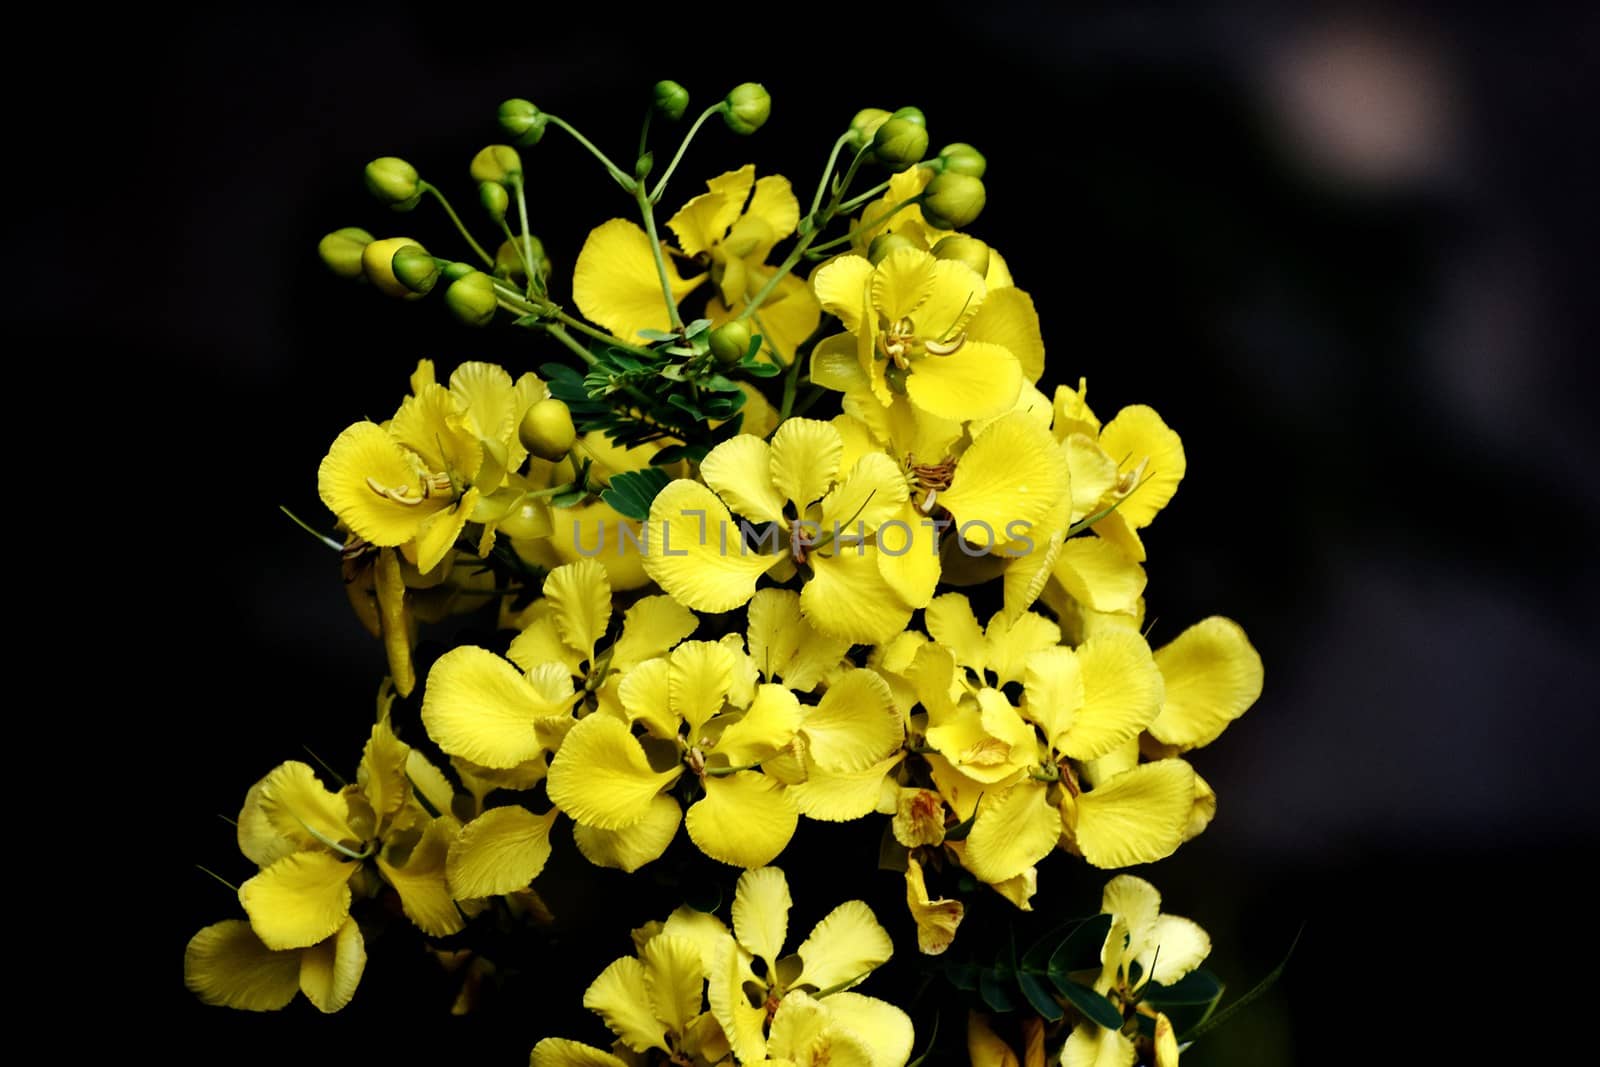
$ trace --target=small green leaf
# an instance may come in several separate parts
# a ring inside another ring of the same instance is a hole
[[[642,470],[618,473],[612,476],[609,485],[601,494],[601,499],[619,513],[631,519],[642,521],[648,518],[650,506],[656,495],[671,481],[667,473],[658,467],[648,467]]]
[[[686,326],[685,331],[685,336],[693,338],[709,330],[712,324],[710,318],[701,318],[693,321]]]
[[[977,991],[979,978],[977,965],[971,961],[959,961],[950,958],[946,958],[943,965],[945,976],[955,988],[965,991]]]
[[[946,841],[962,841],[970,834],[976,818],[976,810],[973,816],[947,829],[944,836]]]
[[[782,373],[782,369],[776,365],[767,361],[746,360],[738,365],[740,369],[755,377],[764,378],[772,377]]]
[[[678,336],[673,333],[646,328],[638,331],[638,336],[650,342],[657,342],[673,340]]]
[[[1053,997],[1047,985],[1038,975],[1021,970],[1017,975],[1018,984],[1024,996],[1039,1016],[1049,1022],[1054,1022],[1062,1018],[1064,1014],[1063,1010]]]
[[[1112,923],[1112,915],[1102,913],[1084,921],[1063,941],[1050,958],[1048,969],[1050,976],[1059,986],[1071,972],[1100,966],[1102,949]]]
[[[1015,1010],[1016,1003],[995,971],[985,969],[980,971],[978,976],[979,992],[985,1003],[994,1011],[1004,1013]]]
[[[1146,985],[1141,999],[1154,1006],[1185,1005],[1212,1003],[1221,996],[1225,988],[1223,983],[1212,973],[1203,967],[1191,972],[1175,983],[1165,986],[1152,982]]]
[[[650,462],[654,465],[667,465],[678,462],[687,454],[686,446],[674,444],[663,447],[652,457]]]
[[[1060,924],[1038,939],[1029,949],[1020,962],[1021,969],[1039,973],[1048,973],[1050,958],[1066,937],[1087,919],[1075,918]]]
[[[1052,974],[1052,979],[1058,991],[1089,1019],[1105,1029],[1119,1029],[1123,1022],[1122,1015],[1108,999],[1093,990],[1069,981],[1058,979]]]
[[[582,489],[574,489],[552,496],[549,501],[553,507],[565,509],[574,507],[580,504],[588,497],[588,493]]]

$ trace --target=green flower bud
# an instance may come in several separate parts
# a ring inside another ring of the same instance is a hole
[[[537,402],[530,407],[519,425],[519,439],[530,452],[542,459],[554,462],[564,457],[575,444],[577,435],[568,405],[558,399],[548,398]]]
[[[661,80],[654,85],[653,93],[655,110],[671,121],[678,121],[686,111],[690,98],[688,91],[679,83],[669,80]]]
[[[924,114],[919,108],[907,106],[898,109],[889,117],[909,121],[926,129],[926,122]]]
[[[755,83],[743,83],[732,90],[723,102],[723,116],[729,128],[739,135],[749,135],[765,124],[770,114],[771,102],[769,93],[762,85]]]
[[[395,275],[392,262],[398,250],[410,246],[420,247],[414,239],[402,237],[371,241],[362,252],[362,267],[364,275],[374,286],[387,295],[408,299],[419,299],[422,294],[411,289]]]
[[[365,169],[365,181],[368,189],[377,199],[388,204],[396,210],[407,211],[416,205],[420,198],[420,178],[416,169],[405,160],[395,157],[381,157],[368,163]]]
[[[928,135],[925,127],[908,118],[900,117],[891,117],[880,126],[874,135],[873,150],[876,159],[893,172],[903,171],[922,160],[928,148]]]
[[[485,326],[493,319],[497,306],[495,291],[492,279],[481,271],[474,271],[451,283],[444,294],[446,302],[454,314],[467,325]]]
[[[503,101],[498,110],[498,120],[501,127],[518,145],[527,146],[537,144],[542,137],[548,120],[532,103],[524,99],[514,98]]]
[[[902,248],[919,248],[916,242],[901,234],[895,233],[882,233],[873,239],[868,248],[868,259],[875,266],[879,264],[893,252]]]
[[[931,250],[935,258],[963,262],[973,269],[980,277],[987,276],[990,259],[989,248],[983,241],[965,235],[953,234],[939,240]]]
[[[709,338],[710,351],[719,363],[725,366],[739,363],[750,349],[752,335],[748,324],[741,320],[731,320],[711,331]]]
[[[647,178],[653,168],[653,153],[648,151],[637,159],[634,170],[634,177],[641,181]]]
[[[525,276],[523,261],[524,250],[521,237],[503,241],[497,250],[495,258],[495,273],[499,276],[508,278]],[[531,246],[534,270],[540,279],[548,279],[552,271],[552,267],[541,241],[535,236],[530,236],[527,243]]]
[[[347,227],[329,233],[319,241],[318,252],[323,261],[334,274],[347,279],[359,279],[363,276],[362,263],[362,251],[374,238],[367,231],[354,227]]]
[[[480,182],[479,189],[480,200],[485,210],[493,221],[500,222],[504,220],[509,206],[509,197],[503,185],[492,181]]]
[[[425,294],[432,290],[440,275],[439,268],[432,256],[419,246],[412,244],[400,247],[391,258],[391,270],[398,281],[413,293]]]
[[[441,273],[446,281],[453,282],[476,271],[475,267],[468,263],[457,261],[446,264],[442,269]]]
[[[970,224],[979,216],[985,204],[986,194],[982,180],[970,175],[952,171],[946,171],[935,176],[928,185],[921,206],[925,219],[937,229],[960,229]]]
[[[521,176],[522,166],[519,154],[512,147],[505,145],[490,145],[481,150],[474,158],[470,167],[471,176],[475,181],[505,184],[514,176]]]
[[[849,143],[852,147],[858,150],[871,142],[876,132],[891,116],[890,112],[879,108],[866,108],[857,112],[851,121],[849,129],[851,136]]]
[[[973,146],[963,143],[954,143],[941,149],[938,157],[943,165],[943,170],[969,175],[975,178],[982,178],[986,170],[986,158]]]

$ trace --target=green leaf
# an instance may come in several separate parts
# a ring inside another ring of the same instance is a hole
[[[678,336],[673,333],[646,328],[638,331],[638,335],[645,340],[652,342],[657,342],[673,340]]]
[[[1083,1014],[1092,1021],[1106,1029],[1119,1029],[1123,1023],[1122,1015],[1108,999],[1093,990],[1073,982],[1057,978],[1052,974],[1052,979],[1058,991]]]
[[[1051,957],[1073,930],[1085,922],[1086,918],[1075,918],[1060,924],[1039,938],[1029,949],[1020,962],[1021,969],[1038,973],[1047,973]]]
[[[944,837],[945,841],[960,841],[966,839],[971,832],[976,818],[976,810],[973,816],[946,830]]]
[[[711,320],[708,318],[700,318],[693,321],[686,326],[685,331],[686,336],[692,338],[711,329]]]
[[[687,453],[686,446],[675,444],[660,448],[650,461],[652,465],[662,466],[675,463],[684,458]]]
[[[1064,1017],[1064,1011],[1051,994],[1049,988],[1038,975],[1020,970],[1017,975],[1018,984],[1023,994],[1038,1015],[1048,1022],[1054,1022]]]
[[[1219,1027],[1270,989],[1282,975],[1304,931],[1303,924],[1280,963],[1253,988],[1225,1009],[1206,1019],[1180,1037],[1181,1043],[1187,1043]]]
[[[641,522],[648,518],[650,506],[656,496],[671,480],[668,474],[659,467],[648,467],[642,470],[618,473],[611,477],[609,485],[601,494],[601,499],[625,517]]]
[[[1063,941],[1050,958],[1048,970],[1051,977],[1059,986],[1071,972],[1100,966],[1102,949],[1112,923],[1112,915],[1103,913],[1084,921]]]
[[[782,373],[782,369],[775,364],[765,361],[745,360],[738,365],[740,369],[755,377],[762,378],[774,377]]]
[[[563,509],[572,508],[584,502],[589,497],[587,491],[583,489],[572,489],[550,497],[551,506]]]
[[[1004,1013],[1015,1010],[1016,1004],[997,973],[991,969],[980,970],[978,977],[979,991],[983,1000],[993,1011]]]
[[[975,963],[969,960],[965,961],[959,961],[948,957],[944,960],[943,967],[946,978],[955,988],[965,991],[975,991],[978,987],[978,969]]]
[[[894,837],[892,823],[886,822],[880,839],[878,859],[878,869],[903,873],[908,870],[910,850]]]
[[[1224,992],[1224,985],[1215,975],[1205,968],[1199,968],[1178,981],[1166,986],[1151,982],[1146,985],[1141,999],[1156,1007],[1214,1003]]]

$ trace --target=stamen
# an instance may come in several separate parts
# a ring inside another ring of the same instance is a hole
[[[929,354],[936,356],[947,356],[953,354],[963,346],[966,340],[966,332],[962,331],[948,341],[939,341],[929,340],[924,343],[924,347]]]

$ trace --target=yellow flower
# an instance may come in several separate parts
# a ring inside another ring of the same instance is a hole
[[[866,904],[856,899],[839,905],[823,918],[791,956],[784,953],[791,899],[784,872],[771,867],[746,871],[738,880],[732,912],[733,932],[717,939],[710,955],[708,1001],[739,1063],[782,1061],[821,1067],[832,1059],[878,1067],[905,1067],[915,1040],[911,1020],[899,1008],[877,999],[848,991],[891,957],[894,944]],[[753,966],[758,958],[762,963],[760,975]]]
[[[369,884],[364,861],[372,859],[379,876],[397,891],[406,915],[427,934],[445,937],[464,926],[446,882],[446,856],[459,825],[451,815],[431,816],[414,797],[407,771],[412,751],[395,736],[386,719],[375,724],[361,762],[357,782],[336,793],[326,790],[310,767],[296,760],[282,764],[251,788],[237,822],[240,850],[262,869],[239,888],[239,897],[255,934],[269,950],[306,949],[336,934],[349,918],[353,881]]]
[[[905,477],[887,456],[875,451],[844,467],[844,438],[833,424],[793,417],[779,427],[770,445],[754,435],[738,434],[712,449],[700,466],[704,483],[683,479],[672,481],[654,498],[648,525],[650,544],[643,563],[648,574],[675,600],[696,611],[725,612],[751,600],[758,576],[771,571],[782,581],[800,567],[805,576],[799,603],[806,620],[824,635],[853,642],[882,642],[904,627],[913,611],[882,578],[874,536],[882,523],[898,514],[908,495]]]
[[[228,920],[207,926],[195,934],[185,948],[184,977],[186,986],[206,1004],[255,1011],[280,1010],[302,991],[318,1010],[328,1014],[342,1009],[352,999],[365,968],[366,952],[361,930],[354,920],[347,917],[336,931],[318,943],[299,949],[276,950],[266,947],[246,920]]]
[[[992,1030],[988,1018],[975,1012],[969,1012],[967,1035],[967,1048],[971,1067],[1045,1067],[1045,1040],[1043,1020],[1034,1015],[1024,1018],[1021,1022],[1024,1052],[1021,1058]]]
[[[799,220],[799,205],[786,178],[771,175],[756,181],[752,164],[709,180],[707,192],[692,199],[666,223],[678,239],[679,250],[662,245],[663,252],[687,258],[709,270],[684,280],[670,254],[664,260],[676,303],[709,278],[715,290],[708,300],[706,314],[715,326],[738,316],[771,276],[764,262],[776,244],[793,233]],[[670,321],[648,235],[633,222],[615,218],[592,231],[576,263],[573,290],[575,301],[585,316],[626,340],[634,340],[642,330],[667,330]],[[791,275],[780,282],[755,315],[767,353],[787,364],[797,345],[814,331],[821,312],[805,281]]]
[[[757,591],[749,602],[747,620],[748,651],[753,663],[765,682],[781,681],[787,688],[803,694],[829,682],[850,666],[847,656],[851,643],[848,639],[827,636],[810,624],[802,613],[799,594],[789,590],[768,588]]]
[[[920,250],[931,251],[938,242],[956,232],[936,228],[927,220],[919,204],[913,202],[892,213],[894,207],[921,194],[936,174],[931,168],[913,167],[890,177],[888,190],[883,196],[867,205],[851,230],[853,251],[865,256],[873,240],[880,235],[891,233],[905,239]],[[1004,259],[991,247],[989,251],[989,264],[983,280],[990,291],[1013,286],[1012,276]]]
[[[792,741],[802,713],[794,694],[780,685],[751,685],[748,658],[727,644],[689,640],[662,657],[637,665],[621,679],[619,712],[602,709],[578,721],[565,736],[551,764],[547,788],[552,801],[578,823],[575,834],[580,849],[594,864],[632,870],[658,857],[674,837],[683,817],[691,839],[709,857],[735,866],[758,867],[777,856],[795,831],[799,813],[779,782],[756,768]],[[687,770],[704,790],[684,818],[678,802],[669,792]]]

